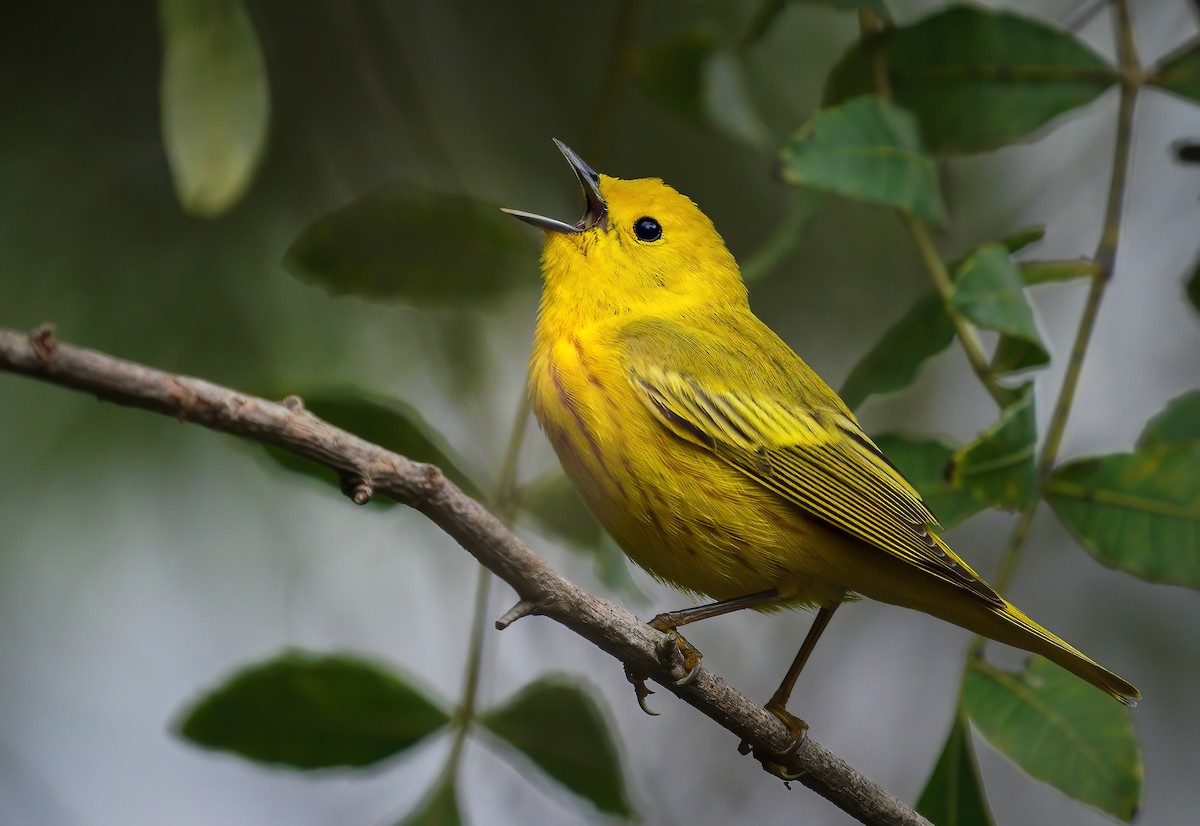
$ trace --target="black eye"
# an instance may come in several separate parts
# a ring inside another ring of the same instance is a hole
[[[648,217],[641,217],[634,222],[634,233],[639,240],[645,242],[653,242],[659,240],[662,236],[662,227],[654,218]]]

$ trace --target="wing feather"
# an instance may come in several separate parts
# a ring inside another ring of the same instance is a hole
[[[819,408],[757,392],[717,389],[704,382],[654,364],[639,363],[630,368],[630,381],[658,420],[675,434],[702,447],[792,503],[845,532],[999,606],[1000,598],[961,561],[946,553],[929,531],[938,522],[915,490],[866,435],[844,408]]]

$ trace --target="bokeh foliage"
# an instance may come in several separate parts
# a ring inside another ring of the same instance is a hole
[[[765,106],[753,68],[754,42],[768,36],[786,4],[888,13],[881,0],[832,0],[826,3],[765,3],[736,28],[718,11],[698,7],[678,30],[641,30],[633,46],[626,93],[684,125],[680,140],[715,140],[725,155],[754,159],[730,172],[764,171],[774,155],[783,181],[802,189],[773,203],[723,206],[728,213],[777,210],[782,216],[771,254],[746,263],[765,283],[803,240],[815,217],[847,197],[879,208],[871,220],[888,221],[892,210],[935,226],[954,219],[939,182],[939,161],[945,154],[978,153],[1037,138],[1087,107],[1117,83],[1119,70],[1075,36],[1040,19],[957,4],[846,43],[842,57],[826,66],[825,107],[806,116]],[[258,761],[304,768],[366,766],[409,751],[424,738],[478,723],[551,781],[605,813],[627,818],[633,813],[618,751],[597,698],[586,685],[558,678],[532,682],[506,702],[465,719],[398,669],[356,656],[288,653],[241,669],[188,708],[178,730],[193,742]],[[884,434],[876,441],[925,496],[946,528],[990,507],[1029,509],[1044,495],[1061,521],[1096,559],[1147,580],[1200,588],[1200,468],[1196,392],[1175,400],[1148,427],[1133,451],[1069,461],[1039,480],[1034,461],[1037,444],[1035,389],[1007,383],[1008,402],[964,445],[934,434]],[[524,230],[494,211],[487,186],[458,170],[433,172],[416,162],[378,173],[363,170],[338,209],[298,200],[306,229],[255,228],[287,250],[284,270],[330,293],[398,306],[396,318],[441,329],[483,364],[487,342],[456,334],[453,310],[487,311],[528,290],[537,252]],[[161,38],[160,146],[182,208],[192,215],[228,222],[257,197],[253,184],[279,161],[267,139],[278,107],[296,106],[304,82],[275,71],[299,45],[270,40],[263,9],[231,0],[214,4],[160,0],[158,28],[145,24],[138,35]],[[1132,817],[1141,797],[1141,760],[1126,712],[1086,686],[1037,660],[1017,675],[972,661],[965,673],[962,704],[918,807],[931,817],[988,824],[987,802],[971,744],[971,723],[994,746],[1031,774],[1123,820]],[[852,407],[906,389],[957,340],[950,312],[999,335],[989,361],[995,378],[1043,369],[1052,357],[1042,339],[1031,286],[1096,278],[1096,262],[1031,260],[1024,247],[1041,235],[978,239],[964,257],[942,262],[954,284],[949,302],[935,290],[918,299],[855,367],[841,390]],[[278,386],[275,396],[298,391],[313,412],[401,453],[438,464],[473,496],[489,497],[488,475],[457,454],[428,418],[403,401],[357,389],[307,381]],[[524,484],[520,503],[531,524],[557,542],[593,557],[601,586],[628,590],[629,572],[560,474],[553,473]],[[1200,46],[1190,42],[1147,72],[1148,83],[1184,99],[1199,100]],[[460,794],[469,793],[450,769],[439,776],[406,824],[461,823]],[[430,131],[419,91],[387,90],[412,121],[414,139],[395,154],[450,155],[449,141]],[[244,306],[230,307],[230,351],[242,353],[269,347],[256,336],[255,308],[271,299],[251,284]],[[363,11],[373,51],[396,60],[369,24],[384,10]],[[549,143],[514,154],[513,167],[532,168]],[[1093,705],[1104,726],[1075,725],[1069,713]],[[1186,282],[1191,302],[1200,309],[1199,269]],[[147,213],[136,232],[176,219]],[[891,101],[879,96],[879,65],[885,66]],[[318,362],[325,347],[316,339],[306,345]],[[277,454],[289,470],[313,471]],[[1093,772],[1078,769],[1082,753]],[[575,56],[562,45],[562,63]]]

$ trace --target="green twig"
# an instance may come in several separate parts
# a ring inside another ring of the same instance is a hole
[[[1134,116],[1138,94],[1144,82],[1134,37],[1134,31],[1127,0],[1113,0],[1116,16],[1117,46],[1121,83],[1113,166],[1108,195],[1104,226],[1095,257],[1096,270],[1078,328],[1060,391],[1038,461],[1038,479],[1043,483],[1055,466],[1102,301],[1113,274],[1117,254],[1133,147]],[[1036,502],[1023,511],[1005,550],[995,584],[1002,593],[1007,589],[1023,556],[1037,506]],[[973,652],[981,649],[984,641],[980,638],[973,647]]]
[[[445,777],[457,772],[468,733],[476,716],[476,707],[481,674],[488,612],[489,591],[493,575],[486,567],[480,566],[476,587],[467,662],[461,701],[455,717],[455,736],[443,773]],[[493,512],[505,527],[512,527],[519,504],[518,468],[520,451],[523,443],[531,408],[528,392],[522,392],[517,408],[493,498]]]
[[[922,258],[945,304],[946,312],[954,327],[959,341],[973,370],[985,388],[1000,407],[1008,406],[1013,394],[997,383],[982,343],[974,326],[958,311],[953,302],[954,283],[923,221],[907,213],[901,212],[902,217],[920,252]]]
[[[975,328],[953,305],[954,283],[924,221],[904,211],[898,211],[918,248],[923,261],[945,305],[945,309],[973,371],[988,392],[1002,409],[1011,401],[1011,394],[997,383],[984,348]],[[884,24],[877,15],[869,11],[859,11],[860,39],[871,61],[872,73],[876,94],[887,102],[893,98],[885,55],[879,47]]]

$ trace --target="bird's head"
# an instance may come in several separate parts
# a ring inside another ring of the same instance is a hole
[[[656,178],[625,180],[596,173],[565,144],[555,141],[579,178],[586,200],[586,212],[575,224],[522,211],[505,209],[507,213],[546,232],[542,264],[548,299],[573,302],[584,314],[609,315],[624,312],[650,311],[664,306],[702,304],[712,308],[746,304],[746,294],[736,263],[712,223],[691,200]]]

